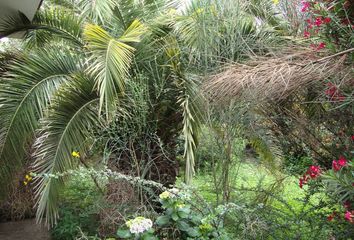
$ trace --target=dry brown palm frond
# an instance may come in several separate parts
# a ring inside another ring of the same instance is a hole
[[[342,53],[320,58],[316,52],[312,49],[304,48],[285,49],[280,55],[275,55],[262,57],[258,57],[244,64],[235,63],[227,66],[219,73],[213,76],[204,83],[203,89],[209,99],[213,102],[221,103],[229,100],[235,98],[250,100],[256,100],[257,102],[270,101],[278,101],[284,99],[293,93],[303,88],[317,82],[322,82],[334,76],[340,79],[342,79],[343,84],[353,80],[352,72],[353,66],[345,65],[346,57],[346,53],[352,52],[354,49],[350,49]]]

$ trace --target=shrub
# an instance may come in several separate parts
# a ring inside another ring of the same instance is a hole
[[[101,195],[94,183],[89,174],[83,172],[79,175],[72,176],[65,189],[61,193],[60,200],[61,202],[59,210],[59,219],[57,225],[51,230],[51,234],[54,240],[62,240],[75,239],[75,237],[79,235],[80,231],[93,235],[98,232],[98,227],[99,223],[98,219],[99,205],[101,201]]]

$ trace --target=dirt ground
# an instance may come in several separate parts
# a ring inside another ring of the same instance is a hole
[[[46,227],[36,224],[36,223],[34,219],[28,219],[30,220],[26,220],[14,222],[10,222],[0,223],[0,239],[3,240],[20,240],[24,239],[41,240],[50,240],[50,235]]]

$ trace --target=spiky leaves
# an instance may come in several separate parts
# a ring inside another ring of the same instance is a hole
[[[1,173],[0,175],[1,187],[8,181],[2,181],[11,176],[14,170],[21,165],[25,151],[25,143],[32,135],[37,127],[38,120],[42,117],[44,111],[50,102],[52,96],[59,86],[69,78],[72,73],[77,72],[80,66],[77,56],[70,54],[66,51],[59,51],[55,49],[51,51],[39,51],[36,55],[25,56],[20,60],[16,60],[8,66],[8,73],[0,81],[0,165]]]
[[[125,82],[129,74],[129,70],[132,60],[135,48],[127,43],[135,43],[139,42],[141,37],[145,30],[144,26],[136,19],[128,28],[121,37],[117,39],[113,37],[106,31],[102,28],[96,25],[88,24],[85,28],[84,33],[84,37],[91,55],[89,62],[89,73],[95,78],[96,86],[100,96],[100,107],[99,111],[105,110],[107,118],[113,115],[116,109],[118,97],[124,93],[125,87]]]
[[[170,60],[170,66],[174,79],[176,87],[179,93],[178,97],[177,95],[178,102],[180,105],[183,116],[183,128],[182,133],[185,141],[184,146],[184,155],[186,167],[185,170],[185,183],[190,184],[194,174],[195,159],[195,155],[196,149],[198,142],[198,136],[200,131],[202,114],[201,113],[201,97],[199,93],[198,95],[196,82],[190,77],[186,77],[184,72],[181,67],[180,56],[180,51],[177,42],[172,38],[168,40],[168,46],[166,50],[167,55]]]
[[[103,24],[107,22],[112,16],[113,14],[113,10],[116,5],[116,1],[112,0],[81,0],[77,2],[78,8],[81,10],[81,14],[86,17],[92,20],[96,23],[100,23]]]
[[[30,20],[21,12],[18,12],[18,13],[12,16],[2,16],[2,22],[0,25],[0,38],[6,37],[11,35],[17,32],[21,31],[27,26],[30,24]]]
[[[59,7],[55,8],[49,8],[42,11],[37,12],[33,21],[32,20],[33,29],[38,31],[34,31],[37,35],[41,35],[42,38],[46,39],[46,42],[48,42],[54,38],[61,40],[65,39],[67,44],[72,44],[72,45],[81,47],[83,45],[82,38],[82,25],[83,21],[82,17],[75,14],[74,11],[69,11],[71,10],[64,8]],[[28,41],[31,40],[33,41],[33,33],[29,32],[27,38]],[[41,46],[44,42],[39,42],[39,46]]]
[[[28,32],[25,38],[29,42],[32,47],[37,40],[39,46],[42,46],[43,43],[47,43],[55,37],[59,39],[63,39],[68,40],[67,44],[68,43],[79,46],[83,45],[81,40],[82,28],[82,18],[74,13],[67,9],[61,8],[57,8],[53,9],[49,8],[38,12],[35,16],[32,22],[31,22],[23,16],[23,14],[13,17],[9,17],[0,28],[0,38],[5,37],[18,32],[23,32],[25,33],[30,30],[34,32]]]
[[[77,166],[78,162],[77,158],[72,158],[71,153],[74,147],[81,152],[85,152],[87,139],[93,126],[99,126],[99,119],[97,110],[99,99],[95,91],[92,91],[94,85],[94,81],[82,75],[76,75],[73,80],[59,91],[53,100],[48,115],[41,122],[42,127],[39,132],[40,136],[36,141],[34,145],[35,151],[34,156],[36,161],[34,165],[35,171],[41,175],[61,173]],[[63,183],[64,179],[60,178],[59,179],[42,177],[37,179],[36,185],[37,209],[37,219],[39,220],[45,216],[47,225],[52,225],[56,222],[57,216],[57,210],[58,192],[59,188]]]

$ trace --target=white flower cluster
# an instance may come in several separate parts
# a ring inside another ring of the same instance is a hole
[[[130,232],[133,234],[139,234],[144,232],[150,229],[151,229],[153,224],[151,220],[143,217],[138,217],[134,219],[127,222],[126,224],[129,228]]]

